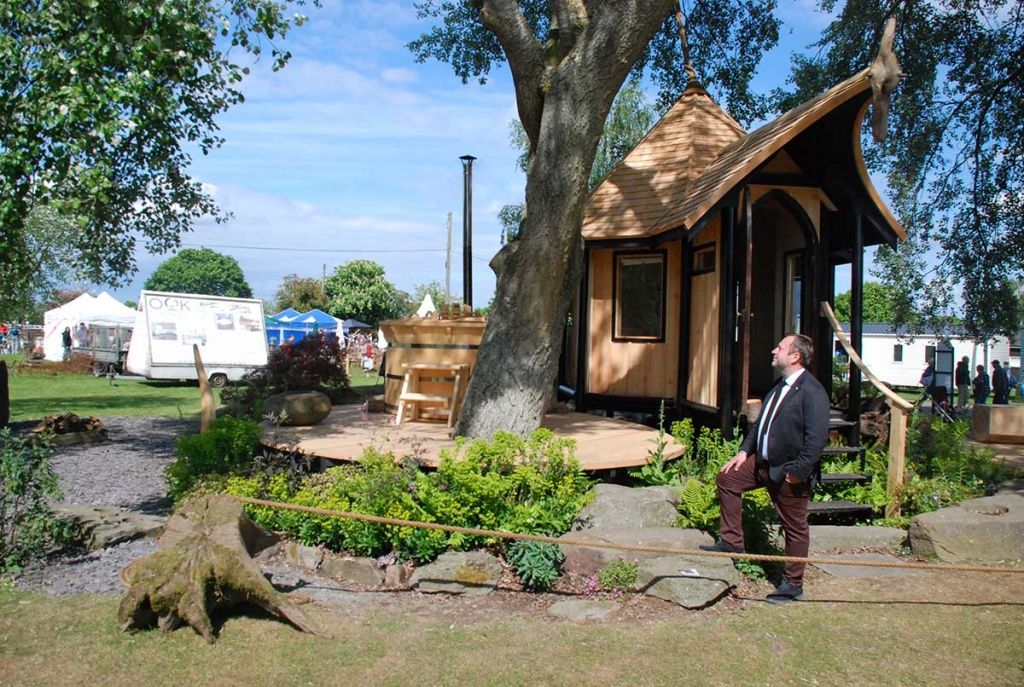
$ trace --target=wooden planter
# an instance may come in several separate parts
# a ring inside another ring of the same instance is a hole
[[[458,320],[431,320],[413,319],[384,321],[380,326],[388,343],[385,361],[385,402],[388,413],[396,411],[405,373],[404,365],[421,364],[468,365],[471,376],[486,325],[485,318],[466,318]],[[424,393],[439,393],[451,386],[451,380],[420,380],[420,391]]]

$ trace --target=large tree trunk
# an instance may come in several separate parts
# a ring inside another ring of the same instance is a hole
[[[536,44],[517,20],[511,3],[491,0],[484,3],[483,21],[501,40],[515,78],[520,118],[531,143],[526,192],[526,217],[519,239],[505,247],[491,263],[498,277],[494,306],[455,431],[459,435],[488,438],[501,429],[525,436],[539,426],[555,379],[569,305],[582,275],[581,215],[588,194],[587,183],[601,132],[612,102],[629,71],[673,4],[673,0],[638,0],[616,3],[552,2],[552,36],[539,57],[535,51]]]

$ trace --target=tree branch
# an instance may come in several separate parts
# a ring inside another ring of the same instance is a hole
[[[512,72],[520,120],[533,148],[539,137],[541,117],[543,104],[542,81],[544,70],[544,59],[542,47],[515,0],[484,0],[480,11],[481,23],[495,34],[502,46]]]

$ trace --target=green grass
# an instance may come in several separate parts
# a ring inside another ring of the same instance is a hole
[[[847,595],[779,608],[755,601],[720,612],[673,612],[654,620],[621,619],[603,622],[571,623],[552,620],[541,607],[496,613],[477,619],[460,617],[468,605],[459,600],[436,600],[433,612],[396,602],[369,609],[306,607],[330,638],[312,637],[265,618],[231,618],[223,625],[217,645],[209,645],[187,628],[166,635],[155,630],[126,635],[117,630],[115,598],[86,595],[59,599],[13,591],[0,591],[0,684],[35,685],[487,685],[805,685],[1017,685],[1024,679],[1024,612],[1008,597],[985,604],[963,598],[947,603],[918,598],[885,604],[874,601],[877,590],[869,588],[852,598]],[[473,606],[498,603],[484,599]]]
[[[140,380],[114,380],[113,384],[107,379],[84,374],[61,373],[56,375],[30,372],[19,372],[10,375],[11,420],[15,421],[41,418],[45,416],[72,412],[83,416],[149,416],[197,418],[199,413],[199,390],[196,382],[186,383]],[[219,391],[214,389],[215,399],[219,402]]]

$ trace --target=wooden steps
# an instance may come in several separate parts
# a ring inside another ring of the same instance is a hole
[[[863,473],[822,473],[819,480],[823,484],[833,484],[846,482],[863,483],[867,483],[871,481],[871,476]]]
[[[830,501],[811,501],[808,505],[808,518],[822,519],[833,518],[851,518],[855,516],[871,516],[875,510],[874,506],[842,500],[832,500]]]

